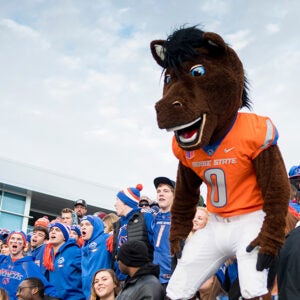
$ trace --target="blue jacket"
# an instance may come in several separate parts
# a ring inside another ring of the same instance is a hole
[[[171,257],[170,250],[169,237],[171,222],[171,213],[169,212],[163,213],[159,212],[155,217],[152,223],[152,229],[154,233],[154,256],[153,263],[160,265],[160,272],[159,279],[161,283],[168,283],[171,276]]]
[[[48,295],[52,297],[59,297],[54,287],[49,283],[41,272],[38,266],[34,262],[33,258],[30,256],[26,256],[13,262],[10,255],[6,256],[7,255],[0,255],[0,287],[6,289],[8,293],[11,300],[17,300],[16,294],[19,284],[25,279],[29,277],[37,277],[42,281],[45,286],[45,295]]]
[[[82,290],[81,257],[81,250],[77,244],[74,239],[70,239],[62,245],[59,249],[55,255],[54,260],[54,271],[46,270],[45,275],[49,282],[54,285],[58,293],[59,299],[70,300],[85,300],[85,298]],[[52,255],[54,255],[52,248]]]
[[[110,234],[104,233],[104,225],[102,221],[99,217],[94,217],[94,226],[91,238],[87,241],[85,241],[81,249],[82,251],[82,258],[81,262],[82,270],[82,285],[84,294],[86,299],[89,299],[90,297],[92,285],[92,277],[96,271],[102,268],[110,268],[111,264],[111,253],[107,250],[106,241]]]
[[[45,267],[43,265],[43,261],[44,251],[46,244],[43,244],[38,247],[30,251],[29,256],[30,254],[33,258],[34,262],[38,265],[42,272],[43,274],[45,271]]]

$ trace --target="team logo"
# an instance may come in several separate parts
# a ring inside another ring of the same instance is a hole
[[[89,246],[89,248],[93,253],[95,251],[97,247],[97,243],[95,242],[91,242]]]
[[[58,266],[59,267],[63,267],[65,259],[63,258],[65,257],[60,257],[57,262]]]
[[[228,153],[234,149],[236,147],[233,147],[229,148],[224,148],[224,153]]]
[[[195,156],[195,152],[193,151],[185,151],[186,153],[186,158],[189,159],[193,159]]]

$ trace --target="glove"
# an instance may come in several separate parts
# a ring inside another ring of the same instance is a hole
[[[276,279],[277,272],[278,270],[279,260],[279,256],[276,256],[270,268],[268,273],[267,288],[271,291],[275,283]]]
[[[274,264],[275,256],[273,255],[259,252],[258,255],[256,266],[257,271],[262,271],[269,268]],[[247,246],[246,250],[249,254],[257,245],[256,244],[252,242]]]

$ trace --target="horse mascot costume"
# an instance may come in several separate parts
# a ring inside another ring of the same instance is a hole
[[[167,288],[168,299],[191,299],[204,282],[215,273],[228,258],[236,256],[238,263],[238,269],[241,292],[244,299],[271,299],[267,284],[269,267],[273,264],[284,241],[285,219],[288,207],[290,188],[285,166],[277,143],[278,133],[270,118],[239,111],[242,107],[251,108],[243,65],[234,50],[225,43],[221,36],[215,33],[203,31],[194,26],[177,29],[165,40],[152,41],[150,47],[154,59],[163,68],[164,76],[163,98],[156,103],[157,120],[159,128],[174,132],[172,149],[179,161],[174,202],[171,210],[172,220],[169,240],[172,256],[179,258],[178,262]],[[196,232],[186,244],[182,246],[192,227],[192,222],[199,199],[199,187],[204,182],[207,187],[207,208],[210,213],[210,219],[205,228]]]

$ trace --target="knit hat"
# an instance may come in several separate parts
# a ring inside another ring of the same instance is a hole
[[[95,212],[94,215],[95,216],[100,217],[98,218],[102,219],[108,214],[102,211],[97,211],[99,212]]]
[[[140,267],[151,261],[148,257],[148,249],[145,243],[141,241],[129,241],[123,244],[122,244],[118,252],[117,257],[117,261],[121,260],[120,261],[127,266],[136,267]]]
[[[42,226],[47,228],[50,222],[48,218],[48,216],[43,216],[43,217],[36,220],[34,224],[34,228],[36,226]]]
[[[68,240],[70,236],[70,227],[68,225],[61,223],[57,222],[50,225],[52,226],[49,228],[57,227],[62,231],[65,241],[69,241]]]
[[[81,236],[81,232],[79,227],[75,225],[72,225],[71,227],[71,231],[75,231],[79,237]]]
[[[92,225],[93,227],[94,225],[94,219],[95,217],[99,218],[96,216],[90,215],[86,215],[88,216],[84,216],[81,220],[80,223],[85,220],[89,221]]]
[[[0,231],[0,241],[1,239],[3,243],[6,243],[8,237],[10,233],[10,231],[4,228],[1,228]]]
[[[137,208],[139,203],[140,197],[140,192],[143,188],[142,184],[138,184],[135,188],[128,188],[124,189],[119,192],[118,191],[117,197],[125,204],[132,208]]]
[[[147,196],[146,195],[142,195],[140,198],[140,204],[142,202],[146,202],[150,205],[152,205],[153,201]]]
[[[25,247],[27,242],[27,238],[25,233],[22,231],[12,231],[9,235],[7,239],[7,243],[8,243],[10,239],[13,234],[17,234],[21,236],[23,241],[23,246]]]

